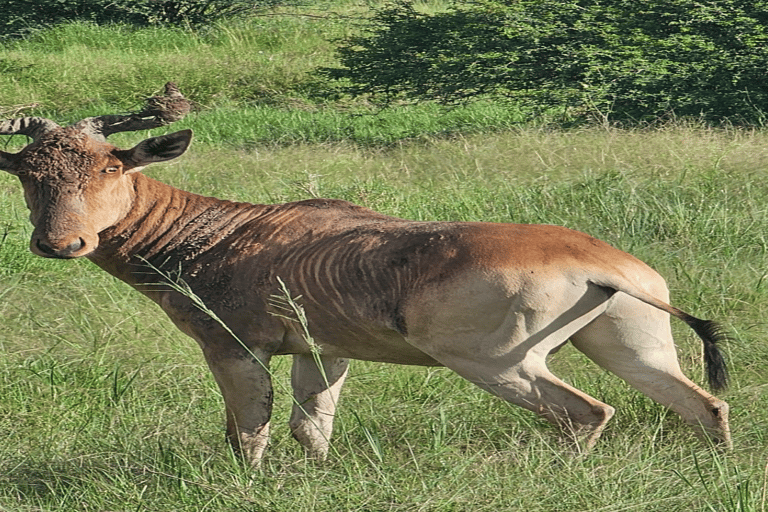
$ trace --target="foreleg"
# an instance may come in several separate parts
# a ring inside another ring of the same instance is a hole
[[[259,464],[268,443],[273,394],[269,367],[269,355],[258,351],[248,353],[239,351],[228,355],[206,353],[207,362],[222,393],[226,405],[227,427],[226,434],[229,442],[248,464],[255,466]]]
[[[309,456],[321,460],[327,456],[335,412],[340,392],[346,377],[349,363],[348,359],[319,357],[309,354],[294,355],[291,379],[295,399],[290,422],[290,427],[293,435],[305,449]]]

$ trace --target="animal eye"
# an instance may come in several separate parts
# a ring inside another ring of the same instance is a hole
[[[119,171],[119,168],[115,166],[110,166],[105,168],[101,171],[102,173],[103,174],[111,174],[115,173]]]

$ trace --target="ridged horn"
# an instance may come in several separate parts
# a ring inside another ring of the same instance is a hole
[[[0,135],[7,135],[22,134],[28,136],[34,140],[38,140],[44,134],[59,127],[59,125],[48,119],[37,117],[23,117],[0,122]]]
[[[129,131],[147,130],[170,124],[183,118],[192,110],[192,105],[181,93],[175,83],[169,82],[165,84],[165,93],[161,96],[155,96],[147,99],[144,107],[140,112],[126,115],[108,115],[86,118],[72,125],[92,137],[102,140],[114,133]]]

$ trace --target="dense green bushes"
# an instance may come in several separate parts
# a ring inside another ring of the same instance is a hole
[[[768,2],[741,0],[656,0],[645,2],[626,0],[481,0],[458,4],[446,13],[427,15],[416,11],[408,1],[378,11],[367,34],[348,38],[338,52],[343,68],[324,70],[327,75],[349,81],[347,91],[357,94],[370,93],[380,101],[429,99],[450,103],[492,93],[525,101],[535,108],[566,107],[573,116],[597,115],[601,120],[649,120],[669,115],[702,117],[707,120],[729,119],[738,122],[763,123],[768,106],[768,51]]]

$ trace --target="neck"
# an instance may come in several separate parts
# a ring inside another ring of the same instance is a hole
[[[152,267],[168,273],[175,273],[182,267],[186,267],[230,235],[245,222],[259,215],[266,207],[242,203],[237,203],[198,195],[180,190],[147,177],[140,173],[132,175],[134,191],[133,205],[125,218],[99,234],[99,248],[88,258],[109,273],[147,293],[140,285],[158,282],[158,274],[151,271]]]

